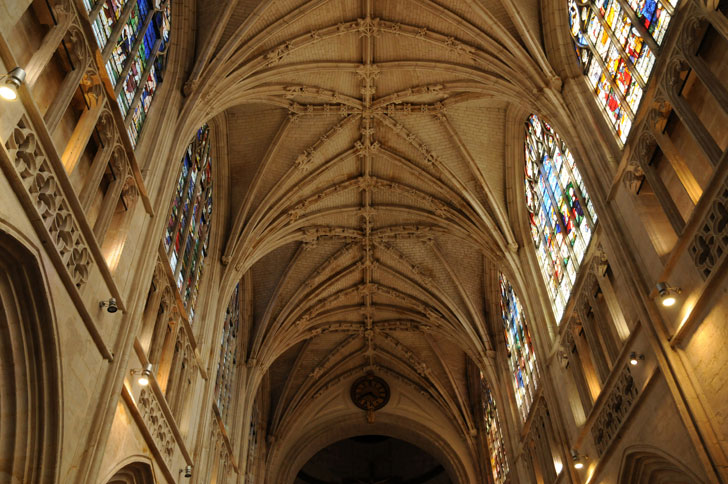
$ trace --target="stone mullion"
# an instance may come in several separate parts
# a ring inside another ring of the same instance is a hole
[[[161,357],[164,347],[164,337],[166,332],[170,330],[170,309],[161,305],[161,312],[158,305],[149,346],[148,355],[149,362],[153,364],[155,369],[157,369],[160,363]],[[174,300],[170,303],[173,304]]]
[[[728,92],[717,77],[702,58],[694,54],[684,52],[684,57],[688,65],[697,76],[701,82],[707,89],[724,112],[728,114]]]
[[[716,31],[723,37],[725,41],[728,41],[728,18],[719,11],[711,9],[707,9],[705,15],[707,19]]]
[[[613,327],[611,322],[601,309],[597,296],[591,295],[590,294],[589,299],[591,303],[592,312],[594,313],[596,325],[599,329],[596,331],[600,338],[606,352],[606,355],[609,359],[609,364],[610,370],[615,363],[619,353],[619,348],[613,336],[614,334],[609,327]],[[591,288],[590,292],[594,290]]]
[[[722,155],[722,151],[685,98],[680,94],[679,90],[683,82],[678,73],[683,70],[684,64],[679,58],[675,58],[668,67],[665,79],[665,90],[674,110],[678,116],[709,161],[714,167],[718,164]]]
[[[106,103],[105,95],[98,95],[90,108],[84,110],[79,119],[61,157],[62,163],[67,173],[72,173],[83,154],[97,124]]]
[[[62,83],[56,96],[44,115],[44,120],[49,133],[53,133],[56,128],[63,117],[75,94],[77,88],[81,82],[88,67],[88,63],[84,66],[77,66],[67,74]]]
[[[147,359],[149,360],[149,356],[151,352],[151,345],[153,338],[153,334],[156,328],[157,319],[159,315],[161,306],[163,290],[163,286],[158,277],[158,269],[155,272],[142,316],[142,324],[138,338],[146,350]]]
[[[42,40],[40,48],[35,52],[25,68],[27,75],[26,82],[29,87],[33,86],[54,55],[60,45],[73,22],[73,15],[69,12],[64,12],[60,11],[57,16],[60,22],[55,24],[46,34]],[[64,85],[58,92],[63,93],[63,89]]]
[[[697,204],[703,192],[702,188],[695,178],[692,172],[685,162],[683,157],[674,144],[671,138],[663,132],[664,127],[663,122],[667,119],[658,114],[657,121],[653,124],[649,122],[648,127],[662,153],[665,155],[693,203]],[[656,110],[652,112],[658,113]]]
[[[110,185],[104,197],[100,211],[93,228],[99,246],[103,245],[106,233],[111,223],[121,195],[125,182],[125,176],[118,176]],[[125,175],[125,170],[123,174]]]
[[[613,323],[609,329],[614,332],[613,336],[618,343],[625,341],[629,337],[630,331],[626,321],[617,296],[611,281],[607,275],[599,273],[599,271],[596,271],[596,280],[600,288]]]
[[[584,348],[582,342],[578,341],[580,338],[573,336],[572,324],[565,330],[569,333],[567,336],[567,359],[570,364],[570,369],[585,413],[588,413],[593,403],[591,394],[583,367],[582,356]],[[576,354],[571,350],[576,347]]]
[[[581,365],[581,371],[585,380],[590,401],[588,408],[592,406],[594,401],[601,390],[601,386],[590,348],[585,336],[581,336],[580,331],[584,330],[583,325],[580,321],[573,322],[574,337],[574,342],[579,352],[579,356]]]
[[[102,51],[101,58],[102,56],[102,63],[105,65],[108,61],[115,46],[116,46],[122,30],[131,15],[134,7],[138,2],[135,0],[129,0],[124,6],[121,14],[115,23],[114,27],[109,35],[108,40]]]
[[[106,168],[113,153],[115,148],[113,144],[109,143],[97,152],[93,160],[88,174],[79,195],[79,201],[85,213],[88,212],[94,199],[94,196],[98,190]]]
[[[609,376],[610,372],[599,338],[592,324],[592,320],[588,318],[583,309],[578,303],[577,306],[577,314],[582,323],[593,360],[595,364],[598,376],[600,381],[600,385],[604,384]]]
[[[181,341],[178,328],[181,322],[176,322],[173,336],[175,337],[174,341],[173,350],[174,351],[169,371],[165,393],[165,398],[168,404],[173,401],[178,390],[179,373],[181,372],[183,354],[185,350],[183,341]]]
[[[685,226],[685,220],[676,205],[673,199],[663,182],[661,178],[657,175],[655,167],[652,165],[638,153],[638,160],[645,178],[652,189],[660,204],[667,218],[676,234],[681,234]],[[651,139],[647,133],[643,133],[643,137],[641,141]]]

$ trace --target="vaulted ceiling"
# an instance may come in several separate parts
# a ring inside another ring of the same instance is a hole
[[[395,399],[381,412],[404,417],[418,411],[432,419],[431,431],[454,434],[470,453],[476,426],[467,367],[469,358],[481,365],[496,345],[492,338],[501,331],[486,319],[496,269],[518,265],[513,252],[517,245],[507,203],[506,125],[511,106],[547,106],[550,101],[542,94],[553,74],[542,51],[538,0],[306,0],[200,2],[195,63],[185,90],[194,94],[193,108],[203,117],[217,116],[227,133],[230,212],[222,259],[246,277],[253,325],[249,356],[268,370],[269,433],[282,440],[331,413],[364,416],[347,399],[350,382],[370,370],[410,397]]]

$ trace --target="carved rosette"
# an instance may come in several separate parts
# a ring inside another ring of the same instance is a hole
[[[17,172],[43,222],[60,257],[69,273],[74,284],[79,288],[87,282],[91,263],[90,252],[51,166],[41,146],[38,138],[31,128],[27,118],[23,117],[13,131],[5,145]]]

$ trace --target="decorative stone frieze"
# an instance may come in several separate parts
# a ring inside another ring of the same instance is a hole
[[[169,423],[168,423],[160,405],[152,391],[147,388],[143,388],[139,396],[138,406],[142,419],[150,433],[153,440],[162,456],[167,464],[171,466],[171,460],[174,454],[175,446],[175,438]]]
[[[713,202],[709,212],[703,220],[698,231],[689,247],[689,252],[696,267],[704,279],[708,278],[717,264],[728,251],[728,179],[723,185],[718,195]]]
[[[603,454],[617,434],[626,417],[629,413],[637,398],[638,392],[636,385],[628,366],[625,366],[616,384],[610,394],[606,402],[600,411],[592,430],[595,446],[599,455]]]
[[[91,264],[91,255],[68,201],[60,186],[56,176],[36,134],[32,129],[27,117],[23,116],[5,144],[12,162],[54,244],[55,248],[69,273],[75,286],[80,288],[87,282]]]

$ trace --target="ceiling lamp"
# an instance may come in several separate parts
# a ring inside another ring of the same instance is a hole
[[[661,299],[662,305],[666,307],[670,307],[674,305],[677,300],[676,296],[682,293],[680,287],[671,287],[668,283],[664,282],[660,282],[656,284],[656,288]]]
[[[4,80],[0,86],[0,97],[6,100],[12,101],[17,99],[17,89],[24,83],[26,76],[26,72],[21,67],[16,67],[8,73],[4,75],[0,75],[0,80]]]

